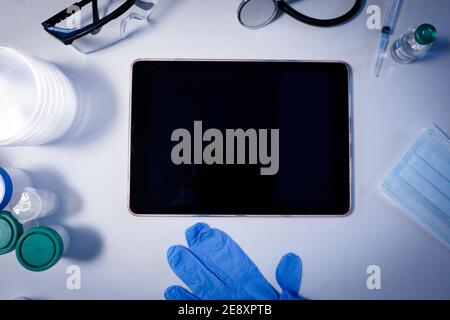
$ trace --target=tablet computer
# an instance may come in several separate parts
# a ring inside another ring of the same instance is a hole
[[[343,62],[250,61],[234,61],[138,60],[132,65],[132,81],[130,131],[129,207],[134,215],[247,215],[251,216],[298,215],[342,216],[350,212],[351,204],[351,176],[349,96],[349,67]]]

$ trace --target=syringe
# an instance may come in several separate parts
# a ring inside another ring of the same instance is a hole
[[[387,13],[385,20],[384,25],[381,32],[381,39],[377,54],[376,61],[374,68],[374,73],[375,77],[379,77],[380,71],[382,66],[390,36],[392,34],[398,15],[399,10],[401,5],[401,0],[392,0],[391,5]]]

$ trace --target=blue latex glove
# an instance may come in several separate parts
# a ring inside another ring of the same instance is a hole
[[[282,257],[276,271],[276,279],[282,290],[281,296],[264,277],[256,266],[237,244],[226,234],[220,230],[210,228],[207,224],[199,223],[191,227],[186,232],[186,238],[189,248],[181,246],[173,246],[169,248],[167,255],[169,264],[177,276],[191,289],[192,293],[180,286],[170,286],[165,293],[165,298],[169,300],[276,300],[286,300],[303,299],[298,293],[300,288],[302,268],[301,260],[296,254],[289,253]]]

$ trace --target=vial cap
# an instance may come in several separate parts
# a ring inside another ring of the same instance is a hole
[[[16,253],[18,260],[22,266],[31,271],[35,271],[37,272],[47,270],[56,264],[62,257],[64,250],[64,244],[62,238],[54,229],[47,227],[36,227],[25,232],[20,238],[17,244]]]
[[[427,45],[433,43],[437,38],[438,33],[436,28],[433,25],[429,24],[423,24],[418,27],[417,28],[415,32],[415,39],[419,44],[423,45]]]
[[[14,250],[18,241],[19,237],[23,234],[23,228],[21,224],[14,218],[10,212],[4,211],[0,211],[0,255],[8,253]]]

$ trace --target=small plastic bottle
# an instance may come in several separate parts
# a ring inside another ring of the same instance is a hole
[[[16,193],[10,201],[11,212],[18,221],[23,224],[38,219],[54,214],[57,210],[59,206],[59,200],[56,194],[47,190],[31,188],[26,187],[21,191],[23,192]]]
[[[26,187],[30,187],[32,185],[31,180],[27,173],[19,169],[5,168],[0,167],[0,211],[6,208],[10,202],[10,201],[17,193],[21,193]]]
[[[59,207],[59,199],[56,194],[50,191],[42,189],[36,189],[31,187],[31,180],[27,173],[19,169],[5,168],[0,167],[0,210],[6,209],[11,212],[18,221],[23,224],[33,220],[39,219],[55,213]]]
[[[437,30],[433,25],[429,24],[423,24],[418,27],[409,29],[406,33],[393,44],[391,51],[392,58],[397,62],[405,64],[413,61],[425,55],[429,50],[434,42],[437,38]]]

